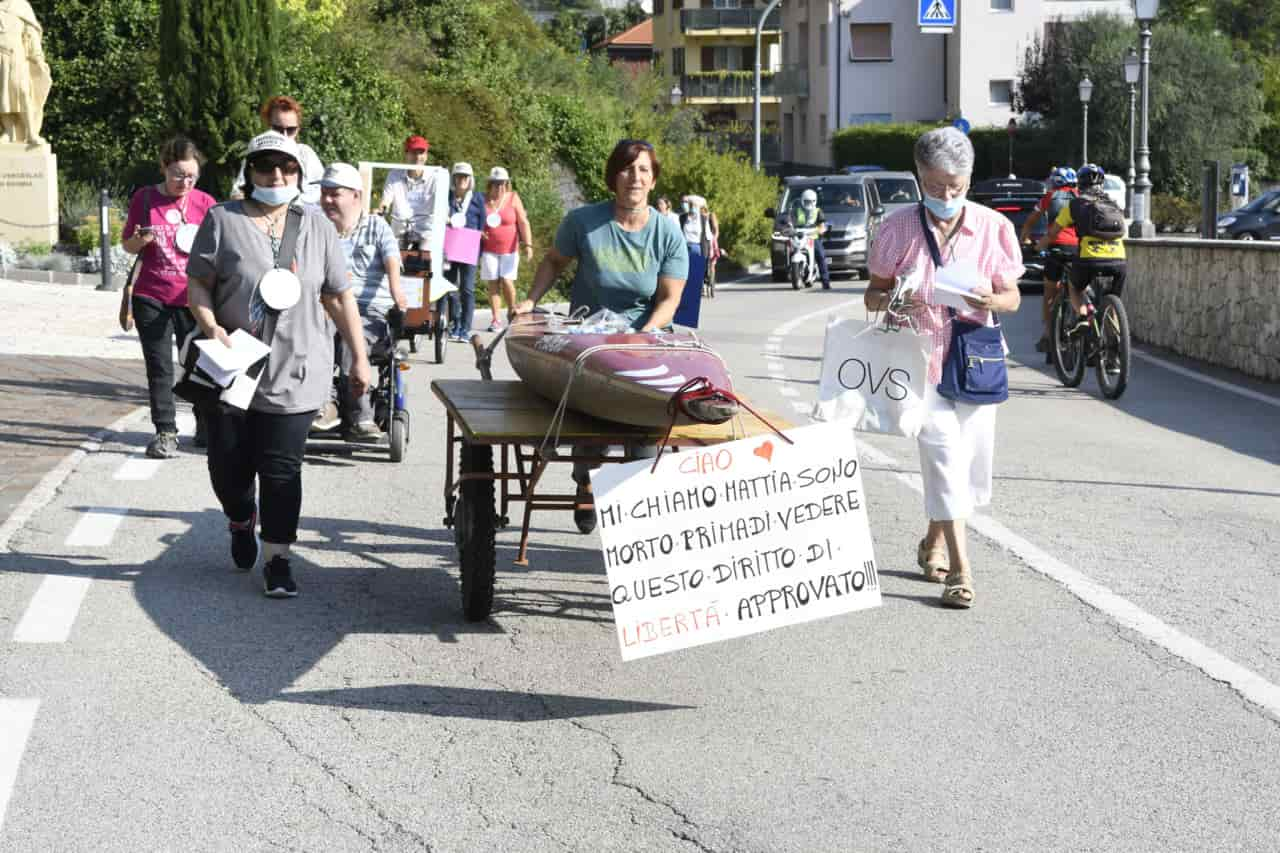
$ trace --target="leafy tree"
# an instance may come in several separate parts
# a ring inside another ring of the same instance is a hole
[[[1259,73],[1253,65],[1240,61],[1225,35],[1193,31],[1177,24],[1161,25],[1152,59],[1149,114],[1152,179],[1158,191],[1189,195],[1199,186],[1202,159],[1247,159],[1262,167],[1265,155],[1250,146],[1264,119]],[[1092,15],[1066,29],[1060,45],[1035,44],[1028,52],[1019,78],[1018,109],[1037,114],[1061,141],[1060,161],[1077,162],[1080,156],[1081,120],[1077,84],[1087,74],[1094,85],[1089,112],[1089,158],[1109,169],[1123,171],[1128,161],[1128,92],[1120,70],[1126,49],[1137,42],[1136,27],[1114,16]]]
[[[219,197],[225,195],[238,169],[246,141],[260,130],[258,108],[276,90],[277,9],[274,0],[161,0],[159,25],[160,37],[159,75],[166,81],[167,111],[173,125],[186,131],[209,159],[200,183]]]
[[[113,194],[121,194],[133,185],[155,179],[157,148],[166,123],[163,106],[165,82],[154,72],[158,35],[155,23],[159,0],[33,0],[32,6],[44,29],[44,47],[51,69],[53,85],[45,112],[44,133],[57,153],[64,184],[75,181],[113,188]]]

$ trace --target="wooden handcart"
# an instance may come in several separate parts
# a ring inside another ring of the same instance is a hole
[[[555,419],[555,406],[517,381],[434,380],[430,387],[447,411],[445,503],[445,525],[453,529],[459,556],[462,603],[466,620],[485,620],[492,610],[496,572],[495,530],[508,524],[511,504],[524,503],[516,565],[527,566],[530,523],[534,510],[568,510],[592,508],[591,503],[579,504],[567,472],[563,480],[548,486],[544,476],[552,463],[597,462],[608,464],[634,460],[625,453],[599,458],[609,448],[659,444],[666,430],[631,426],[591,418],[571,411],[564,413],[555,443],[545,441]],[[678,426],[671,432],[668,448],[709,446],[771,431],[768,426],[747,413],[723,424]],[[762,413],[775,425],[783,429],[790,425],[771,413]],[[572,447],[596,449],[597,455],[574,455]]]

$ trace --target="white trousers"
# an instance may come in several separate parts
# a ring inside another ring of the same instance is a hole
[[[973,405],[949,400],[937,394],[935,386],[928,386],[925,393],[926,415],[918,440],[926,514],[931,521],[962,520],[971,516],[976,508],[989,504],[991,496],[995,429],[997,404]]]

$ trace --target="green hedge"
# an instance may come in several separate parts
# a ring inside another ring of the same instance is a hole
[[[852,125],[835,132],[832,141],[833,160],[837,168],[852,165],[876,164],[894,170],[914,171],[913,148],[919,135],[945,124],[908,123]],[[1054,166],[1071,160],[1072,150],[1048,130],[1036,128],[1018,128],[1013,139],[1013,174],[1041,178]],[[1009,175],[1009,137],[1006,129],[998,127],[973,128],[969,135],[975,149],[974,177],[978,179]]]

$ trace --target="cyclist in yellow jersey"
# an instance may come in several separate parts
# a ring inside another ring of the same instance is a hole
[[[1078,258],[1073,262],[1068,291],[1074,313],[1081,317],[1088,315],[1083,299],[1084,289],[1099,275],[1113,277],[1112,291],[1118,295],[1122,292],[1127,270],[1125,257],[1123,213],[1101,189],[1106,173],[1097,165],[1087,164],[1077,172],[1079,197],[1063,208],[1038,245],[1043,250],[1052,244],[1062,230],[1074,226],[1079,238]]]

